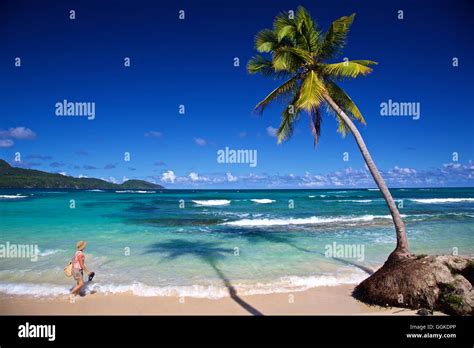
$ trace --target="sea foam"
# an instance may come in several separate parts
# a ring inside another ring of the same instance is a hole
[[[430,204],[449,203],[469,202],[474,202],[474,198],[431,198],[427,199],[411,199],[409,200],[418,203]]]
[[[18,194],[16,195],[0,195],[0,199],[19,199],[29,197],[27,196]]]
[[[145,194],[156,193],[156,191],[152,191],[136,190],[120,190],[118,191],[114,191],[117,193],[134,193]]]
[[[356,222],[367,222],[372,221],[376,219],[391,219],[391,215],[364,215],[362,216],[347,216],[325,217],[318,217],[314,216],[306,218],[298,218],[276,219],[244,219],[233,221],[223,223],[223,225],[244,227],[273,226],[302,225],[323,224],[335,223]]]
[[[229,200],[193,200],[194,203],[201,206],[218,206],[227,205],[231,203],[231,201]]]
[[[337,202],[345,202],[362,203],[369,203],[373,201],[374,200],[366,199],[362,199],[360,200],[337,200]]]
[[[251,199],[251,201],[256,203],[263,204],[267,204],[275,202],[275,200],[269,199]]]
[[[366,273],[358,269],[351,267],[345,271],[325,274],[305,276],[283,276],[269,282],[247,283],[237,283],[232,285],[240,295],[248,295],[295,292],[302,291],[321,286],[335,286],[345,284],[357,284],[367,277]],[[134,282],[130,284],[107,284],[95,283],[85,288],[85,293],[119,294],[130,293],[136,296],[147,297],[185,297],[215,299],[223,298],[229,296],[229,290],[224,286],[219,283],[212,282],[206,285],[201,284],[177,286],[170,285],[168,286],[153,286],[138,282]],[[58,285],[43,283],[36,284],[32,283],[10,283],[0,282],[0,292],[10,295],[22,295],[38,297],[55,297],[68,295],[71,286],[67,285],[62,286]]]

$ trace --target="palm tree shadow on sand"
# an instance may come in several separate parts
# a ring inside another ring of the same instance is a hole
[[[252,315],[260,316],[264,314],[262,313],[238,296],[237,291],[229,280],[218,266],[218,261],[224,259],[228,254],[233,253],[232,249],[220,248],[219,243],[211,242],[201,242],[197,241],[191,242],[178,239],[173,239],[165,242],[153,243],[145,253],[158,253],[166,255],[162,259],[169,261],[187,255],[196,257],[209,265],[216,273],[222,281],[226,288],[231,298],[244,309]]]

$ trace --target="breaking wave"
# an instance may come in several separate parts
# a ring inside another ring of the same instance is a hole
[[[233,221],[223,223],[223,225],[246,227],[271,226],[303,225],[322,224],[354,222],[367,222],[372,221],[376,219],[391,219],[391,215],[365,215],[361,216],[349,216],[327,217],[318,217],[314,216],[306,218],[298,218],[276,219],[244,219]]]
[[[269,199],[251,199],[251,201],[256,203],[263,204],[267,204],[275,202],[275,200]]]
[[[28,196],[18,194],[16,195],[0,195],[0,199],[16,199],[27,198]]]
[[[335,286],[345,284],[357,284],[367,277],[366,273],[358,269],[350,267],[348,271],[306,276],[287,276],[281,277],[272,282],[260,282],[251,284],[245,283],[233,284],[239,295],[250,295],[293,292],[302,291],[321,286]],[[229,296],[229,290],[220,284],[173,286],[152,286],[139,282],[135,282],[131,284],[103,284],[97,283],[86,287],[85,292],[87,294],[93,292],[105,294],[117,294],[130,293],[136,296],[148,297],[161,296],[186,297],[216,299],[227,297]],[[65,296],[69,294],[70,286],[66,285],[63,286],[44,283],[37,284],[29,283],[10,283],[0,282],[0,292],[10,295],[23,295],[37,297],[48,297]]]
[[[447,203],[471,202],[474,202],[474,198],[431,198],[427,199],[411,199],[409,200],[418,203],[430,204]]]
[[[231,203],[231,201],[229,200],[193,200],[194,203],[201,206],[218,206],[227,205]]]

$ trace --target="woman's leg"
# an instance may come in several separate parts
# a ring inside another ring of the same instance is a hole
[[[84,284],[83,280],[81,279],[79,279],[76,286],[72,289],[72,293],[76,295],[78,295],[80,291]]]
[[[78,295],[80,291],[84,284],[84,282],[82,278],[78,278],[77,281],[77,285],[73,288],[71,292],[73,293],[71,294]]]

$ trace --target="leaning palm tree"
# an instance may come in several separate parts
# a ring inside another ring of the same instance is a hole
[[[343,48],[351,25],[355,15],[340,18],[334,21],[326,33],[322,33],[308,13],[303,7],[299,7],[293,17],[291,13],[282,13],[275,18],[273,28],[260,31],[256,36],[255,45],[258,52],[269,54],[269,60],[260,54],[251,58],[248,64],[248,71],[253,74],[257,73],[286,80],[269,94],[255,107],[260,114],[271,102],[285,98],[289,101],[282,114],[282,120],[277,132],[278,142],[283,142],[292,136],[295,123],[303,112],[308,113],[315,147],[320,136],[322,116],[324,112],[334,115],[338,123],[338,131],[344,135],[351,133],[355,139],[369,170],[386,201],[395,225],[397,245],[383,266],[354,289],[353,295],[360,300],[374,304],[416,308],[425,307],[456,314],[474,314],[474,290],[473,286],[474,262],[468,258],[456,256],[415,256],[410,253],[404,224],[396,205],[367,148],[354,122],[365,124],[365,120],[357,106],[337,83],[342,79],[359,77],[370,73],[375,62],[368,60],[356,60],[333,63],[329,63]]]
[[[273,29],[265,29],[256,34],[255,47],[259,53],[269,53],[270,59],[258,54],[249,60],[247,68],[250,73],[285,79],[283,83],[268,94],[254,109],[261,114],[270,103],[282,98],[289,100],[282,114],[281,123],[276,133],[279,144],[292,136],[295,123],[303,111],[308,114],[315,147],[317,145],[321,130],[322,116],[324,112],[334,114],[338,122],[338,130],[344,137],[348,132],[353,135],[368,167],[388,206],[395,226],[397,241],[396,247],[389,259],[403,258],[410,255],[404,223],[393,198],[373,160],[359,131],[354,122],[366,123],[355,103],[337,83],[341,80],[366,75],[373,71],[371,67],[377,63],[370,60],[356,60],[333,63],[327,63],[340,53],[345,44],[347,36],[355,15],[342,17],[334,21],[327,32],[323,34],[315,22],[303,7],[299,7],[294,15],[288,12],[279,14],[274,20]]]

